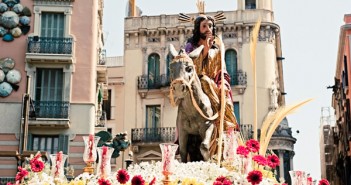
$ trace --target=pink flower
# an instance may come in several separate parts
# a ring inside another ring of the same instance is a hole
[[[150,185],[155,185],[156,181],[156,177],[155,176],[149,184]]]
[[[213,184],[214,185],[222,185],[222,182],[218,181],[214,181]]]
[[[255,153],[259,151],[260,147],[259,142],[257,140],[251,139],[246,142],[247,149],[251,152]]]
[[[141,175],[137,175],[133,177],[131,181],[131,184],[134,185],[145,185],[145,181]]]
[[[221,176],[217,177],[213,184],[214,185],[232,185],[231,181],[225,177],[224,176]]]
[[[128,181],[130,177],[127,171],[123,169],[120,169],[117,173],[117,179],[119,183],[124,184],[127,182],[128,182]]]
[[[109,180],[102,178],[101,177],[98,181],[98,184],[101,185],[112,185],[112,184]]]
[[[329,181],[326,179],[321,179],[318,184],[319,185],[329,185]]]
[[[22,181],[25,177],[26,176],[28,175],[28,171],[25,169],[19,166],[18,169],[19,170],[17,174],[16,175],[15,180],[18,181]]]
[[[238,155],[240,155],[246,158],[249,153],[249,150],[244,146],[238,146],[237,151],[236,151]]]
[[[247,177],[248,182],[252,182],[250,183],[253,185],[259,184],[262,180],[262,175],[261,171],[255,170],[254,170],[250,172],[249,173]]]
[[[280,165],[280,161],[278,157],[275,155],[269,155],[269,157],[268,155],[266,159],[267,161],[267,165],[272,168],[277,168],[275,167]]]
[[[267,165],[267,161],[265,157],[261,155],[255,155],[252,159],[258,164],[263,166]]]
[[[39,160],[35,160],[30,164],[31,166],[31,170],[34,172],[41,172],[44,168],[44,162],[43,162]]]

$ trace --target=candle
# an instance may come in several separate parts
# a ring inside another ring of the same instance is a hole
[[[93,162],[94,161],[93,156],[93,152],[94,140],[94,136],[95,135],[91,134],[89,136],[89,145],[88,143],[89,147],[89,158],[88,156],[89,161]]]

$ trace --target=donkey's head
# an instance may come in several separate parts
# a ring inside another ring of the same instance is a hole
[[[190,58],[194,58],[198,57],[203,48],[203,46],[200,47],[189,53],[189,55],[183,50],[179,50],[181,51],[177,52],[172,44],[170,46],[170,52],[173,56],[174,58],[170,64],[169,69],[170,67],[170,77],[172,82],[171,85],[171,90],[173,93],[175,99],[181,99],[185,96],[192,84],[197,78],[195,67],[195,66],[192,59]]]

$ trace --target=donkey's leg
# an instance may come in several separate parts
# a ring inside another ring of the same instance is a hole
[[[209,152],[211,137],[213,132],[214,126],[212,123],[208,122],[205,124],[210,124],[210,125],[205,132],[202,143],[201,142],[200,150],[203,157],[205,161],[208,161],[210,158],[210,150]]]
[[[187,149],[188,133],[187,134],[185,130],[180,130],[179,135],[179,152],[181,157],[181,161],[183,162],[187,162],[187,156],[188,154]]]

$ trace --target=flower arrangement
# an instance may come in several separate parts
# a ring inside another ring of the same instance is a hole
[[[271,170],[277,167],[280,163],[279,159],[276,155],[272,154],[265,156],[257,154],[261,145],[255,140],[249,140],[244,145],[236,147],[236,157],[230,157],[229,159],[239,158],[244,161],[246,165],[230,163],[234,165],[240,165],[234,170],[229,170],[212,162],[198,162],[180,163],[179,161],[169,159],[167,165],[172,165],[173,167],[169,174],[169,185],[287,185],[283,182],[277,182],[272,173],[264,168]],[[165,185],[164,177],[165,165],[165,161],[153,162],[143,162],[129,166],[128,170],[120,169],[112,174],[106,163],[111,152],[108,147],[100,147],[101,160],[104,164],[98,165],[97,169],[102,168],[96,175],[86,172],[77,176],[76,178],[70,181],[57,181],[55,170],[50,176],[49,165],[42,160],[40,152],[33,156],[27,159],[27,163],[24,168],[18,166],[18,172],[16,176],[16,184],[27,185],[45,185],[99,185]],[[62,163],[63,154],[60,151],[56,156],[56,161]],[[319,181],[318,185],[329,185],[329,183],[325,178]],[[56,169],[56,172],[61,168],[53,163],[52,169]],[[244,171],[239,168],[247,168]],[[172,168],[166,168],[167,171]],[[8,185],[12,185],[10,182]]]

